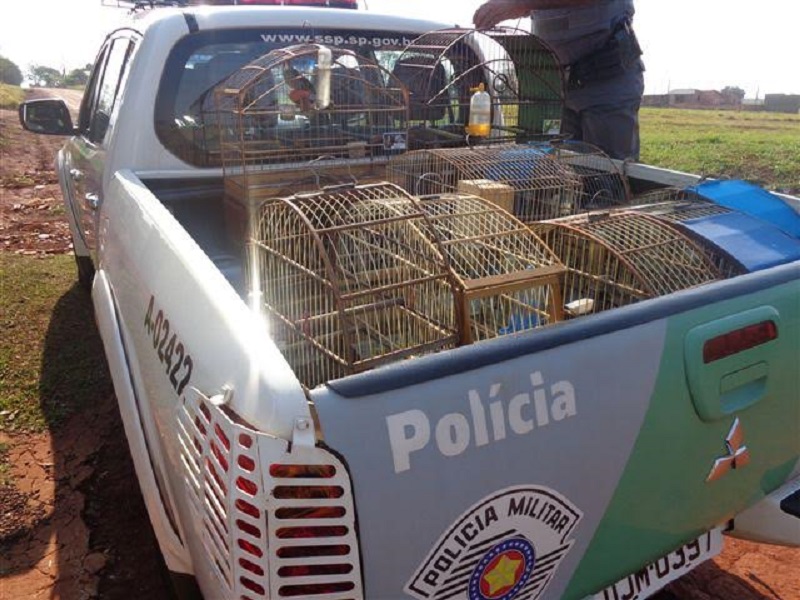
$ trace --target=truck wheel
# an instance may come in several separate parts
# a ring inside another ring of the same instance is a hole
[[[91,257],[74,255],[77,268],[78,281],[81,287],[87,291],[91,291],[95,270],[92,262]]]

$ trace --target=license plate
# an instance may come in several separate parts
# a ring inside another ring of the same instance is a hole
[[[722,530],[718,528],[710,531],[689,543],[648,565],[636,573],[632,574],[591,597],[591,600],[640,600],[648,597],[668,584],[684,575],[701,563],[717,555],[722,551]]]

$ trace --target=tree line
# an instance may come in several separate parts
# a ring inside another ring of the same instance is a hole
[[[81,68],[74,69],[68,72],[43,65],[30,65],[25,75],[15,63],[6,57],[0,56],[0,83],[18,86],[26,79],[34,87],[60,88],[83,86],[87,83],[92,64],[88,64]]]

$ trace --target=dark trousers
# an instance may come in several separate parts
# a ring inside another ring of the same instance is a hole
[[[577,141],[582,141],[599,147],[611,157],[622,160],[631,159],[638,161],[640,152],[638,112],[639,114],[640,101],[636,100],[613,105],[590,106],[579,111],[565,107],[562,122],[562,133]]]

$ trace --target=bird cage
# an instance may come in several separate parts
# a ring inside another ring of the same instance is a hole
[[[628,180],[618,165],[599,147],[584,142],[568,140],[553,140],[540,146],[545,151],[558,162],[568,167],[581,182],[581,190],[583,195],[582,210],[591,210],[629,204],[632,196]]]
[[[586,212],[594,203],[602,203],[611,196],[600,190],[607,188],[620,189],[622,176],[616,170],[588,173],[588,165],[595,169],[602,165],[610,169],[616,169],[611,161],[607,165],[594,154],[581,154],[569,151],[561,145],[537,144],[529,145],[499,144],[473,147],[423,150],[410,152],[391,158],[387,168],[387,178],[414,194],[437,194],[457,191],[477,195],[494,202],[524,222],[531,222],[554,219]]]
[[[697,233],[690,227],[692,223],[714,218],[721,215],[732,214],[732,210],[704,199],[691,190],[675,188],[663,188],[639,195],[634,200],[637,212],[642,212],[672,223],[688,236],[692,237],[700,244],[723,278],[733,277],[749,271],[731,254]]]
[[[555,52],[543,41],[527,32],[513,29],[499,29],[488,32],[480,32],[469,29],[445,29],[424,34],[409,44],[397,60],[392,71],[408,88],[410,96],[410,148],[436,148],[462,145],[469,131],[471,99],[481,87],[490,97],[490,126],[486,139],[490,141],[525,141],[559,134],[564,100],[564,74]]]
[[[385,363],[553,323],[564,317],[559,285],[564,269],[552,253],[529,229],[497,207],[477,197],[453,195],[418,200],[392,184],[382,183],[315,192],[262,203],[249,242],[248,278],[251,297],[269,319],[273,337],[302,382],[310,388],[327,380],[373,368]]]
[[[454,275],[459,294],[461,343],[469,343],[551,324],[563,319],[561,283],[565,268],[548,247],[521,222],[493,203],[479,197],[461,194],[446,194],[420,198],[419,203]]]
[[[649,215],[623,211],[616,211],[609,213],[593,213],[552,222],[535,224],[531,227],[548,245],[567,267],[563,285],[567,315],[576,316],[622,306],[721,279],[722,275],[704,248],[690,237],[669,223]]]
[[[260,207],[250,244],[250,288],[254,298],[260,298],[272,327],[272,333],[302,383],[310,387],[331,379],[373,368],[383,363],[452,346],[458,343],[451,275],[441,253],[425,231],[425,218],[408,195],[394,186],[375,184],[268,201]]]
[[[212,112],[219,125],[220,149],[227,195],[245,206],[279,195],[291,183],[291,189],[318,189],[323,184],[339,183],[367,176],[372,171],[374,159],[405,150],[407,142],[407,92],[400,81],[380,65],[365,57],[348,50],[309,44],[288,47],[272,51],[236,71],[215,88]],[[308,163],[316,161],[315,176],[309,177]]]

